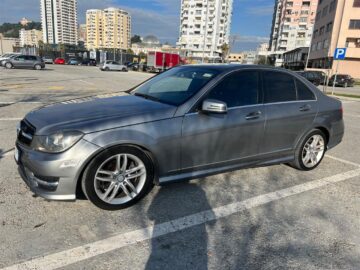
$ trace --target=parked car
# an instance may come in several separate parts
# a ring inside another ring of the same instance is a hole
[[[81,64],[82,65],[91,66],[95,66],[97,65],[97,61],[94,59],[84,59]]]
[[[5,68],[9,69],[14,68],[32,68],[38,70],[45,68],[45,64],[43,60],[39,56],[25,55],[18,55],[11,58],[5,60],[4,64]]]
[[[115,61],[105,61],[103,65],[99,68],[103,71],[121,71],[125,72],[129,70],[128,69],[126,66],[119,63]]]
[[[321,71],[317,71],[311,70],[313,71],[308,71],[306,72],[310,72],[315,75],[318,76],[321,82],[321,84],[326,84],[327,78],[328,77],[326,73]]]
[[[127,68],[134,71],[138,71],[139,69],[139,63],[135,62],[131,62],[127,64]]]
[[[18,55],[21,55],[18,53],[7,53],[9,54],[5,54],[0,57],[0,66],[4,66],[6,60],[7,60]]]
[[[65,63],[65,59],[63,58],[57,58],[54,60],[54,64],[64,65]]]
[[[42,58],[45,64],[54,64],[54,60],[52,58],[48,57],[44,57]]]
[[[336,77],[335,87],[336,86],[338,86],[346,88],[347,87],[353,87],[355,83],[355,81],[350,75],[342,74],[338,74]],[[329,80],[329,85],[332,86],[334,85],[335,75],[333,75]]]
[[[67,64],[70,65],[79,65],[79,61],[75,58],[70,58]]]
[[[305,78],[316,86],[319,86],[321,83],[321,77],[317,74],[316,74],[311,71],[298,71],[300,72],[296,72],[300,75]]]
[[[285,70],[266,67],[230,65],[189,65],[171,69],[152,78],[131,91],[128,96],[118,95],[81,99],[46,106],[27,114],[18,127],[15,154],[21,176],[35,193],[48,199],[59,200],[75,200],[77,187],[81,188],[88,199],[100,208],[114,210],[130,206],[146,195],[153,185],[192,179],[243,168],[284,163],[289,164],[297,169],[306,171],[314,169],[320,164],[326,151],[343,141],[344,129],[342,103],[338,100],[327,96],[302,77]]]

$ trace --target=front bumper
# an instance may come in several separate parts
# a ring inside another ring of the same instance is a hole
[[[41,197],[51,200],[75,200],[77,183],[81,173],[88,162],[101,148],[87,141],[82,139],[70,149],[63,153],[55,154],[35,151],[21,144],[17,143],[16,146],[18,150],[18,170],[21,176],[32,192]]]

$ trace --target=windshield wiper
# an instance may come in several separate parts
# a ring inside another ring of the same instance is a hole
[[[146,94],[140,93],[136,93],[133,95],[137,96],[142,97],[146,99],[156,101],[162,103],[164,102],[160,99]]]

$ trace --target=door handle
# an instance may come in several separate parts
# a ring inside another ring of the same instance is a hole
[[[299,108],[299,111],[303,112],[308,111],[311,109],[311,106],[307,104],[302,106]]]
[[[260,111],[256,111],[258,112],[253,112],[249,114],[246,116],[246,120],[250,120],[257,119],[261,116],[262,112]]]

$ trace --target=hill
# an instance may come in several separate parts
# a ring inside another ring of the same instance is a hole
[[[26,28],[24,29],[28,30],[34,29],[41,30],[41,23],[39,22],[30,22],[27,26],[23,26],[19,23],[4,23],[1,25],[0,26],[0,34],[1,32],[4,36],[5,37],[18,38],[19,36],[19,32],[22,28]]]

